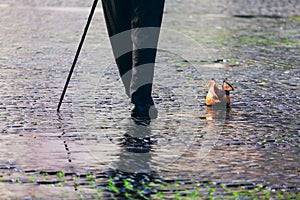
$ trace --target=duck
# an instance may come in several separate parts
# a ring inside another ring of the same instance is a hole
[[[221,88],[217,86],[217,85],[214,79],[212,79],[208,82],[207,86],[209,87],[206,97],[206,105],[209,106],[226,104],[228,108],[229,107],[230,107],[231,100],[230,99],[230,91],[232,91],[235,89],[225,80],[223,80],[223,83]]]

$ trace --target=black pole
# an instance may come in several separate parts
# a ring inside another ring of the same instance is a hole
[[[92,20],[93,15],[97,5],[98,1],[99,0],[94,0],[90,13],[88,18],[87,23],[84,30],[81,40],[77,49],[77,51],[73,61],[73,63],[69,72],[69,74],[66,81],[64,88],[61,95],[60,99],[57,109],[58,113],[59,111],[63,100],[71,78],[73,72],[76,64],[82,47],[86,36],[88,31],[89,26]]]

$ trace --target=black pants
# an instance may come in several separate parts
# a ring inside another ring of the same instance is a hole
[[[132,103],[140,105],[153,105],[154,103],[151,96],[155,60],[157,49],[157,45],[162,18],[165,0],[102,0],[102,4],[106,23],[114,55],[122,81],[125,87],[126,94],[130,97]]]

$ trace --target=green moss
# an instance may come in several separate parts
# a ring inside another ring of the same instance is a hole
[[[119,194],[121,192],[119,190],[114,183],[113,179],[111,177],[108,181],[109,183],[107,187],[107,188],[115,193]]]
[[[133,187],[133,179],[129,178],[123,179],[111,178],[107,180],[107,186],[101,189],[96,183],[96,179],[94,175],[88,174],[86,177],[86,184],[76,186],[81,187],[87,187],[92,190],[95,190],[95,194],[100,198],[100,193],[110,191],[112,196],[117,194],[128,199],[135,199],[139,198],[148,199],[146,195],[150,190],[152,197],[159,199],[181,199],[185,200],[192,199],[223,199],[221,198],[231,199],[298,199],[298,193],[294,191],[289,191],[277,189],[275,190],[264,185],[254,185],[249,188],[245,186],[233,187],[234,186],[229,187],[225,184],[219,184],[202,180],[173,181],[163,182],[162,181],[144,182],[137,187]],[[66,178],[64,172],[58,172],[57,175],[60,179]],[[61,181],[54,186],[60,187],[64,186],[65,183]],[[74,176],[73,180],[75,184],[78,180],[78,177]],[[34,183],[35,179],[34,176],[31,176],[30,181]],[[22,183],[16,180],[14,183]],[[47,176],[47,174],[43,174],[43,176]],[[50,184],[49,187],[54,185],[52,184]]]
[[[34,183],[35,181],[35,177],[34,176],[30,176],[29,179],[30,182]]]
[[[94,179],[94,175],[92,174],[87,174],[86,177],[88,179]]]
[[[22,181],[18,179],[17,179],[13,182],[18,183],[22,183]]]
[[[297,44],[297,42],[292,40],[284,39],[282,42],[287,45],[292,45]]]
[[[188,198],[195,199],[199,199],[200,195],[197,190],[194,190],[193,192],[187,195]]]
[[[92,180],[90,181],[89,181],[88,185],[94,188],[96,187],[96,182]]]
[[[253,36],[245,37],[247,36],[243,36],[239,37],[235,37],[234,39],[238,44],[239,45],[253,45],[262,46],[271,45],[275,43],[276,42],[272,39],[264,37],[258,36]]]
[[[298,17],[290,17],[289,20],[292,21],[300,21],[300,17],[296,16]]]
[[[31,123],[34,125],[38,125],[40,123],[37,121]]]
[[[133,190],[133,187],[130,182],[130,179],[127,179],[123,180],[124,187],[129,190]]]
[[[132,195],[131,194],[126,192],[124,195],[126,198],[130,198]]]
[[[63,183],[59,182],[59,183],[54,184],[59,187],[63,187],[64,186]]]
[[[164,193],[160,191],[156,193],[156,196],[161,199],[165,198],[164,194],[162,194]]]
[[[60,171],[56,173],[58,174],[57,175],[59,179],[63,179],[64,177],[64,173]]]

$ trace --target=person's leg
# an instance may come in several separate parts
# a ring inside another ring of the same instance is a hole
[[[156,56],[159,33],[162,20],[164,5],[165,0],[131,0],[132,5],[133,9],[133,14],[131,23],[132,31],[131,35],[133,44],[133,63],[131,85],[131,100],[133,104],[138,105],[146,106],[155,105],[151,96],[155,60]]]
[[[130,31],[131,27],[131,6],[129,1],[123,0],[102,0],[102,4],[107,28],[114,55],[122,81],[125,87],[126,94],[130,97],[130,90],[132,67],[132,43]]]

